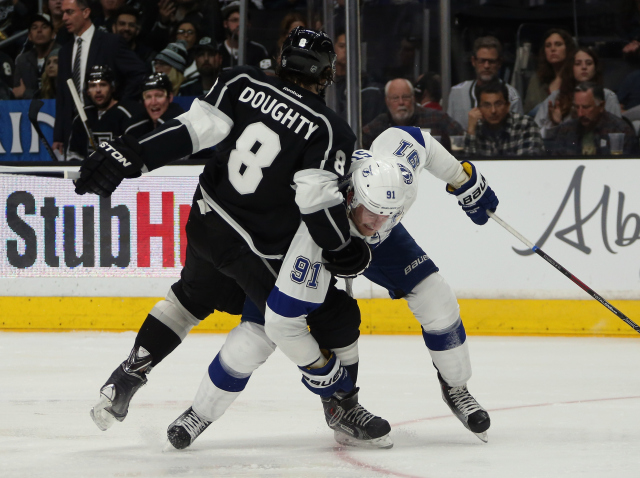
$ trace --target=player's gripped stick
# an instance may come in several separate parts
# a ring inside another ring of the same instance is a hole
[[[640,333],[640,327],[634,322],[590,288],[578,279],[566,269],[537,247],[491,211],[487,210],[487,214],[494,220],[518,239],[534,252],[540,256],[567,277],[575,283],[586,292],[625,322],[637,332]]]
[[[90,142],[94,152],[97,148],[94,140],[93,135],[88,125],[88,120],[84,108],[74,84],[72,78],[67,79],[67,84],[69,88],[75,105],[81,120]]]
[[[49,170],[49,168],[38,170],[27,170],[26,167],[22,167],[0,166],[0,174],[9,174],[18,175],[35,176],[55,178],[70,179],[75,180],[80,178],[80,171],[75,171]]]

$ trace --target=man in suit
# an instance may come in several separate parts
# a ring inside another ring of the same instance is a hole
[[[95,65],[107,65],[115,72],[118,83],[122,85],[122,97],[133,99],[138,97],[141,85],[146,77],[146,68],[143,62],[128,48],[123,39],[119,36],[96,29],[91,20],[88,0],[63,0],[62,7],[64,24],[68,32],[73,34],[74,41],[68,43],[61,48],[59,59],[59,71],[57,79],[56,117],[53,148],[61,152],[70,135],[74,106],[70,91],[66,83],[68,78],[72,78],[82,101],[84,98],[85,72]]]

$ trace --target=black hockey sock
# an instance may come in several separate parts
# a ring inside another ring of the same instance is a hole
[[[355,362],[357,363],[351,365],[345,366],[344,367],[348,372],[351,378],[355,388],[357,380],[359,362]]]
[[[134,347],[144,347],[151,355],[153,359],[151,366],[154,367],[173,351],[182,342],[177,334],[167,326],[151,315],[148,315],[141,327],[135,341]]]

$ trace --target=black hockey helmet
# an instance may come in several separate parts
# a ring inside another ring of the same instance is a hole
[[[289,33],[283,44],[281,51],[281,69],[302,75],[318,81],[322,78],[323,73],[328,67],[332,70],[329,79],[332,83],[335,70],[335,66],[336,56],[332,41],[327,34],[321,31],[317,31],[306,29],[302,27],[297,27]]]
[[[169,78],[166,74],[162,73],[155,73],[147,77],[143,85],[142,90],[143,93],[149,90],[158,89],[165,90],[170,95],[173,91],[173,86]]]
[[[87,85],[91,82],[105,81],[110,84],[115,88],[116,79],[113,70],[109,66],[105,65],[93,65],[89,70],[86,75],[86,79]]]

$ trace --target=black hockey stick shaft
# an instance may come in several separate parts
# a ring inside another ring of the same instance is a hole
[[[625,322],[637,332],[640,333],[640,327],[619,310],[581,281],[565,268],[539,248],[528,240],[509,225],[497,216],[491,210],[486,213],[499,224],[522,242],[534,252],[571,280],[592,297]]]
[[[53,161],[59,161],[41,130],[38,120],[38,115],[40,110],[44,104],[41,100],[37,99],[33,99],[30,104],[28,114],[28,118],[30,122],[33,126],[41,142],[44,146]]]

